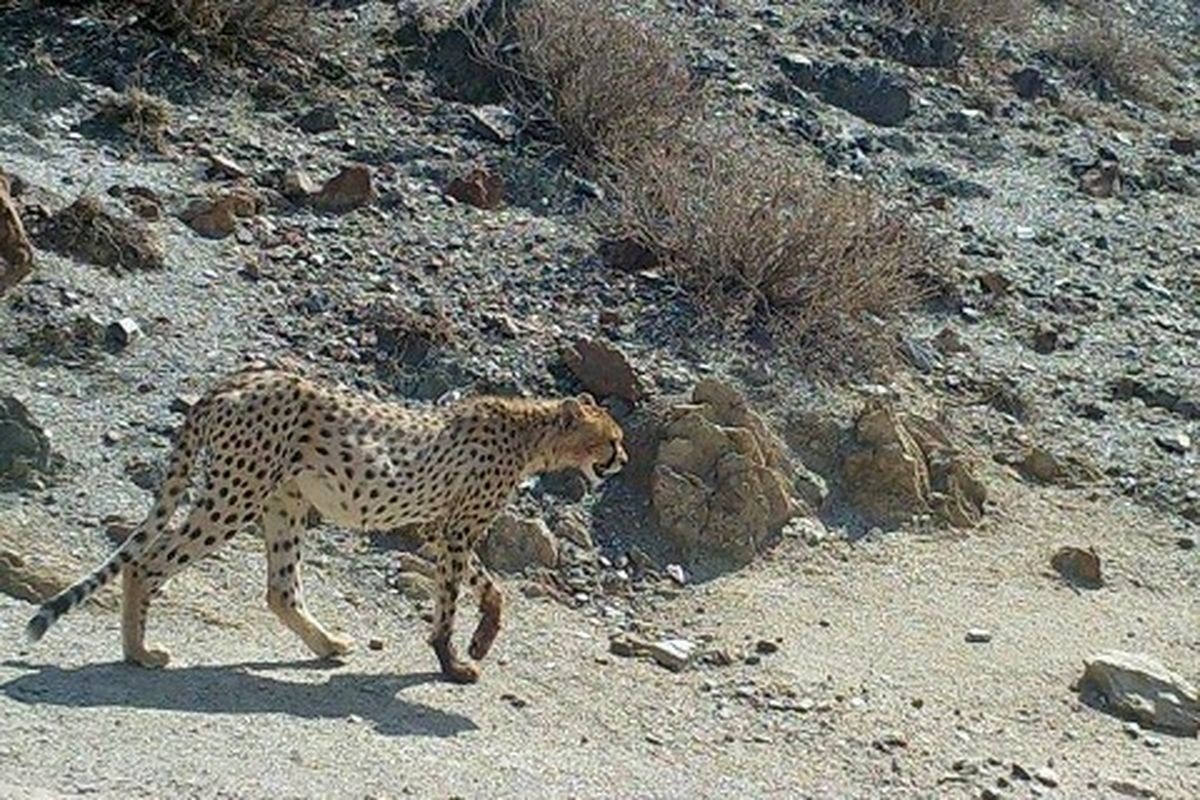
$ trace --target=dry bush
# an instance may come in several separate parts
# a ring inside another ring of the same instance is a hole
[[[612,166],[608,188],[617,202],[612,222],[616,232],[650,250],[716,317],[740,325],[764,326],[781,343],[817,366],[860,366],[877,358],[893,339],[895,320],[916,298],[914,275],[930,262],[927,242],[901,219],[891,214],[862,186],[832,182],[789,150],[730,131],[707,129],[640,152],[635,160]]]
[[[1156,94],[1154,83],[1162,77],[1166,59],[1165,54],[1150,40],[1115,16],[1088,15],[1074,18],[1052,47],[1053,51],[1069,67],[1103,81],[1116,90],[1141,99],[1153,99]]]
[[[164,31],[204,47],[227,53],[267,43],[280,43],[290,41],[303,32],[308,6],[303,0],[135,0],[136,4],[148,8],[148,20]]]
[[[121,93],[105,98],[101,103],[98,116],[103,121],[120,129],[140,143],[145,140],[161,151],[165,145],[165,135],[171,123],[171,108],[168,101],[137,88],[133,88]]]
[[[567,146],[582,156],[610,155],[658,138],[699,106],[699,95],[686,65],[665,35],[643,22],[620,15],[612,3],[601,0],[530,0],[514,14],[513,31],[520,45],[516,68],[521,80],[519,92],[527,108],[538,108],[552,121]]]

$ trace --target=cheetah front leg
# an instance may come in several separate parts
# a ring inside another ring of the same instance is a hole
[[[436,606],[432,634],[429,641],[438,659],[443,674],[450,680],[457,683],[472,683],[478,681],[480,672],[477,664],[459,659],[452,641],[454,619],[461,580],[468,567],[468,530],[460,524],[448,526],[445,530],[446,538],[438,544],[435,568]]]
[[[475,553],[471,552],[468,558],[469,582],[475,595],[480,610],[480,619],[472,638],[468,651],[471,659],[482,660],[490,650],[500,629],[503,604],[503,595]]]
[[[308,648],[320,658],[346,654],[353,648],[352,640],[330,634],[308,612],[304,603],[300,576],[302,523],[309,505],[293,482],[289,482],[280,487],[265,504],[263,516],[263,528],[268,560],[268,586],[267,601],[270,608],[289,629],[298,634]]]

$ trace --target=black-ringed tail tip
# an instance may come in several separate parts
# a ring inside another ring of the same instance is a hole
[[[39,641],[54,622],[72,607],[71,593],[67,591],[57,596],[43,605],[27,624],[26,629],[26,636],[29,642],[33,643]]]

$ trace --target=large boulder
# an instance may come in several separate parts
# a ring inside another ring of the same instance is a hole
[[[821,504],[825,490],[819,479],[791,463],[786,447],[736,389],[715,380],[704,380],[695,387],[691,403],[677,405],[669,410],[650,479],[652,510],[660,530],[695,564],[710,564],[715,560],[743,564],[749,562],[782,528],[788,520]]]
[[[917,515],[933,515],[954,527],[971,527],[981,521],[987,490],[976,477],[965,457],[950,442],[944,431],[933,421],[897,409],[885,398],[871,398],[855,422],[853,443],[843,459],[842,476],[847,494],[863,516],[875,524],[891,527],[903,524]]]
[[[1180,735],[1193,736],[1200,734],[1200,696],[1196,687],[1152,657],[1143,654],[1108,650],[1085,660],[1085,671],[1077,686],[1085,700],[1123,718],[1132,720],[1144,726]]]

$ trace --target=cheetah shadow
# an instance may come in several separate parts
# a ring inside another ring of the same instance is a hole
[[[270,670],[331,670],[329,662],[250,663],[216,666],[184,666],[150,671],[118,662],[92,664],[70,669],[11,660],[4,665],[33,671],[0,684],[0,694],[21,703],[81,708],[118,707],[211,714],[283,714],[306,719],[346,719],[352,715],[371,722],[376,733],[387,736],[423,736],[443,738],[478,729],[474,722],[465,716],[397,698],[396,693],[414,686],[439,680],[438,673],[416,673],[407,675],[334,672],[325,682],[303,682],[277,679],[260,673]]]

